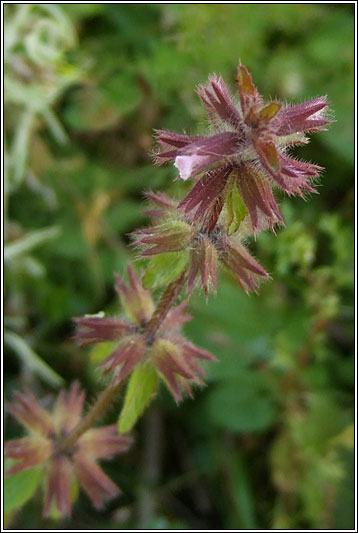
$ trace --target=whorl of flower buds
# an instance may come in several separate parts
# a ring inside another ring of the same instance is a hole
[[[76,337],[80,345],[85,345],[108,341],[117,341],[114,349],[99,365],[104,374],[113,373],[113,384],[117,384],[131,374],[138,364],[147,364],[153,367],[161,379],[165,382],[176,402],[181,401],[184,392],[191,396],[191,385],[204,385],[201,377],[204,373],[194,359],[216,360],[210,353],[191,344],[180,334],[180,326],[192,318],[185,312],[186,302],[183,302],[170,310],[154,335],[149,332],[148,327],[154,308],[154,303],[149,291],[143,288],[142,283],[137,277],[131,265],[128,265],[128,274],[130,285],[126,285],[120,276],[116,274],[116,288],[129,320],[115,317],[104,317],[95,315],[76,318],[77,329]]]
[[[5,474],[9,475],[37,465],[43,466],[45,498],[44,503],[44,517],[48,516],[54,504],[62,516],[71,516],[73,486],[79,484],[89,497],[95,508],[101,509],[105,501],[120,494],[120,489],[103,471],[97,464],[97,459],[108,459],[127,450],[131,442],[130,438],[118,435],[116,425],[90,429],[83,433],[69,452],[59,452],[59,444],[81,420],[85,394],[79,390],[79,384],[74,383],[68,393],[61,391],[51,413],[45,410],[37,401],[33,394],[28,390],[24,393],[14,392],[15,401],[9,404],[9,411],[14,418],[28,430],[29,436],[5,442],[5,456],[16,461]]]
[[[211,289],[217,292],[218,282],[218,268],[220,263],[230,270],[239,284],[246,292],[250,290],[257,292],[260,279],[269,278],[268,274],[264,269],[250,254],[237,237],[229,236],[221,224],[216,224],[215,229],[210,232],[192,217],[173,207],[169,198],[162,193],[158,198],[154,193],[150,193],[147,198],[156,205],[161,206],[160,214],[156,212],[153,226],[132,232],[133,239],[142,256],[151,256],[171,252],[181,252],[186,259],[187,283],[188,292],[190,295],[199,277],[207,299]],[[237,211],[233,211],[230,224],[238,222]],[[163,204],[165,199],[168,206],[167,210]],[[149,212],[155,212],[152,208]]]
[[[237,78],[240,106],[236,106],[223,80],[215,75],[210,77],[208,85],[199,87],[198,94],[208,114],[214,133],[208,136],[190,136],[162,130],[157,131],[157,138],[160,148],[156,156],[157,165],[172,161],[178,169],[180,179],[198,178],[197,184],[179,205],[187,215],[195,210],[194,220],[201,220],[209,232],[213,230],[225,206],[227,233],[237,230],[244,216],[232,227],[233,212],[242,210],[244,204],[250,219],[253,232],[257,233],[268,226],[272,228],[278,223],[283,224],[283,220],[272,191],[276,185],[290,195],[302,195],[306,192],[315,192],[311,182],[318,177],[321,167],[287,156],[287,147],[308,142],[303,133],[322,130],[330,121],[324,116],[328,103],[326,97],[321,97],[293,106],[287,106],[275,101],[265,102],[257,90],[247,69],[240,64]]]

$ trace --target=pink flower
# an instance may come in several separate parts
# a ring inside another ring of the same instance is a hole
[[[95,508],[101,509],[105,500],[113,498],[119,494],[120,490],[114,482],[109,478],[97,464],[97,459],[109,459],[118,454],[126,451],[131,442],[129,438],[117,434],[115,426],[107,426],[100,428],[93,428],[86,431],[78,440],[71,451],[61,453],[58,449],[60,442],[81,420],[85,394],[79,390],[79,384],[74,383],[67,394],[63,389],[60,393],[51,414],[40,406],[33,394],[28,390],[22,394],[18,392],[14,393],[15,401],[9,404],[9,411],[17,421],[26,427],[30,435],[26,437],[5,442],[5,456],[17,461],[5,474],[9,475],[34,466],[43,465],[45,498],[44,507],[44,516],[48,516],[54,503],[62,516],[70,516],[72,506],[71,495],[73,485],[79,483],[90,499]]]
[[[240,136],[234,133],[227,132],[211,136],[197,141],[183,148],[180,155],[175,158],[175,166],[179,169],[181,178],[185,180],[201,172],[206,169],[211,165],[221,161],[226,158],[237,153],[240,148]]]
[[[290,195],[302,195],[306,192],[314,192],[311,181],[318,177],[321,167],[314,164],[299,161],[287,155],[287,148],[294,144],[307,143],[304,132],[323,130],[331,121],[324,116],[328,103],[326,97],[321,97],[293,106],[285,106],[275,101],[266,103],[255,87],[247,69],[240,64],[237,76],[240,108],[235,105],[223,80],[215,75],[210,77],[208,85],[199,87],[198,92],[214,130],[214,134],[209,136],[189,136],[166,131],[156,131],[160,149],[155,158],[158,165],[172,160],[178,169],[180,179],[198,178],[197,184],[179,205],[187,215],[195,209],[194,220],[203,220],[206,228],[210,231],[214,228],[233,188],[236,187],[242,200],[246,206],[252,225],[252,230],[256,233],[268,225],[272,228],[276,223],[284,224],[271,188],[278,186]]]

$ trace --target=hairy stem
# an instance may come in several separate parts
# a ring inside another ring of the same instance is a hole
[[[95,403],[85,416],[79,423],[63,440],[58,447],[58,451],[62,453],[70,450],[83,433],[93,426],[99,418],[111,404],[122,386],[122,382],[115,385],[110,384],[99,396]]]
[[[144,529],[151,521],[156,513],[156,509],[158,502],[155,492],[160,476],[162,462],[163,426],[160,411],[157,405],[153,405],[149,411],[144,422],[144,446],[141,469],[142,475],[142,483],[139,490],[137,499],[138,503],[137,509],[138,515],[138,521],[137,525],[138,529]]]
[[[69,451],[84,432],[94,425],[100,417],[107,409],[114,399],[122,385],[122,382],[116,385],[110,384],[99,396],[95,403],[83,419],[79,423],[59,444],[58,451],[62,453]],[[169,284],[158,303],[155,311],[147,326],[146,331],[149,337],[154,338],[155,334],[161,325],[168,312],[175,302],[185,282],[185,272],[181,276]]]
[[[155,311],[151,319],[146,327],[146,331],[149,336],[154,337],[154,336],[161,325],[168,312],[175,302],[185,282],[185,271],[181,276],[169,284],[167,288],[159,301]]]

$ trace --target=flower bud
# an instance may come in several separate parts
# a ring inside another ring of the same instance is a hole
[[[153,345],[150,356],[154,365],[166,383],[176,402],[178,403],[182,398],[182,390],[190,391],[189,382],[192,381],[201,384],[202,382],[198,377],[190,366],[189,358],[185,356],[184,352],[174,343],[166,339],[160,338]],[[187,387],[184,384],[186,383]]]
[[[212,286],[215,292],[217,292],[217,280],[218,258],[217,250],[212,242],[207,238],[203,237],[199,241],[191,250],[190,263],[188,278],[188,293],[192,291],[196,277],[200,274],[201,278],[201,283],[206,295],[207,300],[209,295],[210,286]]]
[[[154,304],[150,292],[144,288],[138,279],[131,264],[128,264],[128,270],[129,286],[126,286],[121,277],[117,274],[115,274],[116,280],[115,288],[120,297],[123,306],[129,318],[137,324],[142,325],[146,323],[151,318],[154,308]]]
[[[195,230],[190,224],[180,220],[168,220],[154,226],[137,231],[132,234],[135,240],[135,244],[146,248],[142,252],[142,256],[150,256],[160,253],[173,252],[185,249],[190,242]],[[152,245],[154,245],[149,248],[146,247]]]

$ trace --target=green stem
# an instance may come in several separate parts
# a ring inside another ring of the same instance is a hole
[[[164,319],[175,302],[185,282],[186,277],[184,271],[182,275],[178,278],[170,283],[159,301],[150,321],[149,322],[146,327],[146,332],[148,336],[153,338],[160,327]]]
[[[122,382],[115,385],[110,384],[99,396],[95,403],[85,416],[79,423],[63,440],[58,447],[58,451],[62,453],[69,451],[84,432],[94,425],[98,419],[112,403],[115,397],[119,391],[122,385]]]
[[[111,404],[122,386],[122,382],[116,385],[110,384],[99,396],[95,403],[85,416],[79,423],[60,443],[58,448],[58,452],[63,453],[70,450],[85,431],[92,427]],[[146,331],[148,337],[153,338],[161,325],[168,312],[175,302],[185,282],[185,272],[181,276],[169,284],[158,303],[155,311],[150,321],[147,326]]]

